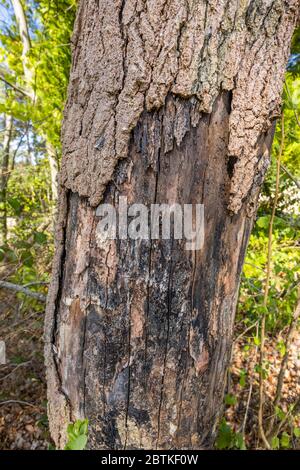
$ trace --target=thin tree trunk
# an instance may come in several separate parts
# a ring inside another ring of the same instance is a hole
[[[90,420],[89,447],[101,449],[144,448],[187,449],[212,447],[221,414],[227,364],[229,360],[238,287],[245,252],[256,208],[258,195],[268,163],[275,118],[280,110],[280,98],[291,36],[299,14],[299,1],[260,0],[248,2],[157,0],[143,2],[111,0],[81,0],[79,6],[73,41],[73,62],[63,132],[63,159],[60,182],[60,199],[52,282],[48,298],[45,333],[50,428],[57,445],[64,446],[67,422],[86,417]],[[181,240],[103,240],[97,236],[96,206],[101,202],[118,206],[119,196],[126,196],[129,203],[203,203],[205,213],[205,237],[203,250],[187,251]]]
[[[33,101],[35,98],[35,94],[33,88],[32,89],[33,83],[33,74],[29,63],[28,56],[31,46],[30,38],[27,21],[24,9],[21,0],[11,0],[13,7],[17,23],[19,28],[19,32],[22,44],[22,63],[24,72],[24,76],[27,88],[31,98]]]
[[[7,185],[9,177],[8,170],[9,172],[9,161],[11,141],[12,137],[13,125],[13,120],[11,115],[5,115],[4,120],[4,132],[2,148],[1,170],[0,193],[1,214],[2,236],[2,242],[6,243],[7,239]]]
[[[49,162],[51,177],[51,193],[52,199],[53,201],[57,201],[58,195],[58,170],[57,155],[54,146],[48,141],[46,141],[46,148]]]

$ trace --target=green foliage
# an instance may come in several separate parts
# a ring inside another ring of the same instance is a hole
[[[224,418],[223,418],[220,424],[218,436],[216,442],[216,447],[218,450],[233,449],[242,450],[246,450],[245,442],[241,433],[236,433],[229,425]]]
[[[283,96],[284,128],[284,146],[281,161],[283,166],[281,171],[279,197],[273,229],[272,256],[272,272],[267,311],[267,331],[272,332],[278,331],[289,324],[295,304],[297,295],[297,285],[300,279],[300,251],[299,247],[300,231],[300,206],[299,189],[293,180],[300,181],[300,128],[299,124],[300,108],[300,42],[300,28],[295,33],[293,41],[292,53],[285,81]],[[259,319],[263,313],[263,292],[265,279],[269,233],[269,225],[275,191],[276,169],[276,159],[279,153],[281,138],[281,125],[278,121],[272,148],[272,162],[265,181],[260,201],[256,224],[252,233],[245,262],[241,287],[238,319],[243,320],[246,326]],[[288,169],[288,174],[284,169]]]
[[[67,429],[68,441],[65,447],[65,450],[85,450],[88,438],[88,420],[86,419],[84,420],[77,420],[74,424],[72,423],[69,424]]]
[[[283,432],[280,437],[276,436],[273,436],[271,440],[271,448],[274,450],[285,449],[289,449],[291,446],[291,437],[289,433],[285,432]]]
[[[235,405],[237,401],[236,397],[230,394],[227,394],[225,397],[225,404],[228,405]]]
[[[63,107],[65,101],[71,61],[70,39],[72,32],[77,2],[73,0],[61,0],[57,2],[50,2],[46,0],[24,1],[31,40],[31,47],[28,57],[28,65],[34,72],[32,87],[37,95],[33,103],[30,99],[22,98],[12,87],[6,90],[6,99],[0,101],[0,112],[13,115],[16,119],[26,122],[30,121],[38,135],[43,136],[60,152],[60,133]],[[5,5],[12,18],[0,35],[0,55],[1,61],[6,67],[8,81],[20,87],[26,87],[21,60],[22,52],[22,44],[12,10],[7,8],[6,1],[1,0],[0,5]]]
[[[253,365],[254,374],[249,374],[241,368],[238,389],[244,398],[244,387],[252,380],[253,391],[257,385],[257,378],[259,374],[276,387],[276,376],[265,356],[261,366],[258,362],[260,356],[253,353],[261,348],[260,326],[262,317],[266,315],[266,337],[274,342],[282,360],[286,352],[285,333],[292,320],[297,298],[297,292],[300,279],[300,197],[299,192],[300,172],[300,127],[299,123],[300,109],[300,28],[294,36],[292,53],[285,79],[283,95],[284,129],[284,142],[281,163],[279,194],[272,233],[271,273],[267,303],[264,307],[264,292],[266,280],[268,247],[269,241],[269,229],[275,194],[277,160],[280,150],[282,134],[281,122],[277,122],[271,157],[271,164],[264,183],[255,225],[250,238],[243,271],[237,315],[239,333],[244,330],[242,355],[249,365],[252,357],[256,357],[257,363]],[[270,431],[270,441],[272,449],[281,449],[298,448],[300,433],[298,426],[299,413],[294,410],[294,405],[277,406],[271,412],[274,416],[274,427]],[[218,448],[237,448],[236,435],[229,424],[224,419],[221,424],[217,444]],[[226,417],[232,419],[233,411],[239,410],[245,412],[243,403],[240,403],[239,396],[235,389],[234,399],[227,395],[224,402],[228,405]],[[268,431],[270,419],[263,424]],[[258,406],[256,397],[254,406]],[[258,434],[254,428],[254,436]],[[249,430],[253,434],[253,429]]]
[[[17,284],[26,284],[38,281],[45,282],[49,280],[49,267],[53,256],[52,209],[53,204],[50,197],[47,165],[45,161],[41,161],[36,166],[18,165],[9,179],[7,191],[7,215],[10,226],[9,240],[0,246],[0,260],[5,265],[15,265],[16,267],[11,274],[9,280]],[[32,299],[24,298],[25,308],[28,302],[39,311],[42,305]],[[33,285],[32,290],[44,291],[45,285]],[[22,293],[17,296],[24,297]]]
[[[295,437],[299,439],[300,437],[300,428],[294,428],[293,432]]]
[[[271,440],[271,445],[272,449],[276,450],[281,449],[290,449],[292,441],[298,442],[299,446],[300,432],[300,428],[294,425],[293,415],[294,405],[290,405],[288,411],[284,411],[283,409],[278,406],[275,407],[275,413],[277,418],[280,425],[277,432],[275,432]],[[282,432],[278,430],[283,427],[286,429]]]
[[[8,280],[20,284],[48,281],[51,261],[53,253],[53,217],[54,203],[51,184],[51,175],[48,156],[47,146],[51,145],[58,167],[61,153],[60,137],[62,116],[71,62],[71,52],[70,43],[77,2],[73,0],[61,0],[57,2],[48,2],[48,0],[28,0],[21,2],[24,7],[29,31],[31,47],[27,59],[28,68],[32,71],[32,83],[26,84],[22,60],[22,43],[11,1],[0,0],[0,6],[4,7],[6,12],[0,35],[0,49],[1,69],[9,83],[23,89],[32,88],[35,95],[33,99],[20,93],[15,89],[0,82],[0,112],[2,116],[9,115],[13,117],[13,131],[9,159],[5,198],[0,198],[0,221],[6,219],[8,227],[8,235],[7,240],[1,225],[0,242],[0,260],[4,266],[9,266],[10,274]],[[24,309],[28,303],[40,312],[41,306],[39,302],[24,298],[22,294],[17,295],[24,300]],[[32,285],[33,290],[45,291],[45,285]]]
[[[278,205],[274,222],[272,248],[272,272],[267,312],[267,330],[275,332],[289,324],[296,300],[297,294],[297,285],[300,278],[300,252],[299,248],[300,228],[300,204],[299,191],[293,179],[282,169],[280,180],[280,188]],[[260,318],[263,313],[263,292],[265,279],[269,233],[269,226],[275,189],[276,167],[276,161],[279,151],[281,136],[281,126],[278,122],[272,149],[272,163],[266,178],[262,194],[255,227],[251,236],[245,262],[240,294],[239,317],[248,325]],[[284,94],[285,137],[284,148],[281,161],[283,165],[296,180],[300,180],[300,130],[295,112],[300,116],[300,77],[294,73],[288,72],[286,78],[286,86]]]
[[[244,370],[242,370],[240,373],[239,383],[240,387],[244,388],[246,384],[247,372]]]

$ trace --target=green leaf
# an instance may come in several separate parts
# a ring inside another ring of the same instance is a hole
[[[275,408],[275,412],[278,417],[281,421],[285,419],[286,415],[285,413],[280,407],[276,406]]]
[[[43,243],[44,245],[47,240],[47,235],[44,233],[40,232],[36,232],[34,235],[34,241],[38,244],[42,245]]]
[[[235,396],[228,394],[225,397],[225,404],[228,405],[235,405],[237,401],[237,398]]]
[[[216,443],[216,447],[220,450],[227,449],[231,448],[232,444],[232,431],[230,427],[226,422],[224,418],[223,419],[220,425],[219,432]]]
[[[298,438],[300,438],[300,428],[294,428],[293,432],[295,437]]]
[[[277,348],[280,353],[281,357],[283,357],[286,353],[286,346],[284,342],[284,340],[283,342],[282,340],[278,342],[277,347]]]
[[[86,445],[88,437],[87,438],[88,426],[88,420],[87,419],[83,420],[78,420],[74,423],[70,423],[67,428],[68,441],[65,447],[65,450],[83,450]]]
[[[271,441],[271,445],[272,449],[277,450],[275,449],[279,449],[280,445],[280,442],[278,437],[276,436],[274,436]]]
[[[33,255],[32,255],[31,251],[23,251],[21,255],[21,259],[23,263],[23,265],[28,267],[32,267],[34,263]]]
[[[21,205],[18,199],[16,198],[11,197],[10,199],[9,197],[7,201],[8,203],[14,211],[16,215],[20,215],[21,211]]]
[[[69,442],[68,443],[65,448],[65,450],[84,450],[86,446],[87,442],[87,436],[83,434],[81,434],[74,439]]]
[[[280,439],[280,443],[282,448],[289,448],[290,444],[290,436],[285,432],[284,432],[281,437]]]
[[[85,420],[81,422],[80,429],[80,434],[87,434],[88,430],[88,420]]]
[[[237,433],[235,437],[235,447],[240,450],[246,450],[246,447],[244,439],[242,434],[241,433]]]
[[[245,371],[242,371],[240,376],[239,383],[241,387],[245,387],[246,383],[246,375],[247,375]]]
[[[257,221],[256,220],[256,225],[260,228],[265,228],[265,229],[269,227],[270,218],[269,214],[268,216],[265,216],[259,217]]]

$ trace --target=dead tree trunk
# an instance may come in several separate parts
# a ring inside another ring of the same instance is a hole
[[[280,113],[280,96],[291,36],[299,13],[299,0],[212,1],[152,0],[81,0],[79,6],[73,39],[73,62],[63,130],[64,155],[60,179],[60,198],[53,277],[48,299],[45,333],[50,427],[57,445],[63,446],[67,422],[86,416],[90,423],[89,447],[101,449],[143,448],[174,449],[193,449],[212,447],[222,406],[226,370],[229,359],[238,286],[244,255],[256,208],[258,193],[268,164],[274,118]],[[205,212],[205,241],[202,251],[186,251],[183,242],[178,240],[134,241],[130,240],[102,241],[96,235],[96,207],[101,202],[116,204],[120,195],[127,196],[129,203],[203,203]]]

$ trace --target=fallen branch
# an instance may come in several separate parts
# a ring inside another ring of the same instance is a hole
[[[4,281],[0,281],[0,288],[3,288],[15,291],[36,299],[42,302],[46,302],[46,296],[42,294],[35,292],[34,292],[27,288],[19,285]]]
[[[0,406],[12,404],[17,404],[21,405],[28,406],[35,408],[39,408],[39,407],[31,403],[25,401],[19,400],[7,400],[5,401],[0,401]]]
[[[13,370],[6,375],[4,377],[0,378],[0,382],[5,380],[10,377],[10,376],[14,374],[14,372],[18,370],[18,369],[31,363],[31,361],[27,361],[17,365]]]

